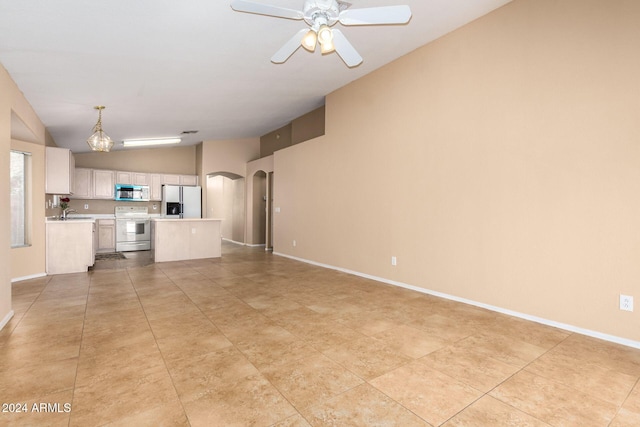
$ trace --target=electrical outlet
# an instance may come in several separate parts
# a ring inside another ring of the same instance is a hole
[[[396,266],[397,264],[397,258],[394,256],[392,256],[391,259],[391,264],[392,266]]]
[[[89,205],[88,204],[84,204],[84,209],[87,210],[89,209]]]
[[[296,247],[297,243],[296,240],[293,240],[292,245],[293,243],[293,247]]]
[[[628,311],[633,312],[633,296],[629,296],[620,294],[620,310]]]

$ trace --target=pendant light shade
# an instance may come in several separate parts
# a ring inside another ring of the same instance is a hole
[[[101,117],[101,111],[106,108],[103,106],[95,106],[94,109],[97,109],[99,113],[98,121],[97,122],[93,129],[94,133],[88,138],[87,142],[90,147],[93,151],[105,152],[109,152],[112,147],[114,143],[109,136],[105,134],[102,128]]]

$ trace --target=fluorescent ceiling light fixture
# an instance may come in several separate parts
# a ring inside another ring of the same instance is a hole
[[[155,138],[153,139],[135,139],[123,140],[123,144],[125,147],[140,146],[157,145],[172,144],[176,144],[181,142],[181,138]]]

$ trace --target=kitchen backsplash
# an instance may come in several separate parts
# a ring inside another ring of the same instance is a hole
[[[141,206],[147,206],[148,208],[149,214],[160,214],[161,210],[160,201],[146,202],[118,202],[111,200],[96,200],[72,199],[69,203],[69,208],[77,210],[77,214],[93,215],[91,214],[113,214],[116,206],[124,206],[128,205]],[[55,216],[60,215],[62,209],[58,208],[46,208],[46,216]],[[53,196],[47,194],[47,201],[53,200]],[[89,209],[84,209],[86,204]],[[49,205],[48,201],[47,206]]]

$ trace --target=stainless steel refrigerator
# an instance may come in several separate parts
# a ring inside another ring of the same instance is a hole
[[[201,218],[201,186],[189,186],[163,185],[162,190],[162,198],[161,213],[163,218]]]

